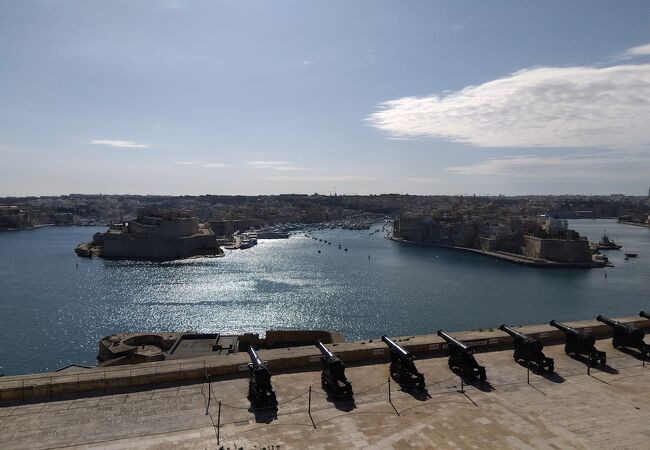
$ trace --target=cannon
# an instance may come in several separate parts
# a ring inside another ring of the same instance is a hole
[[[474,357],[474,352],[470,347],[441,330],[436,333],[446,341],[450,352],[448,362],[449,367],[453,372],[466,379],[473,380],[478,377],[482,381],[486,381],[486,372],[485,367],[478,364]]]
[[[268,369],[266,362],[261,360],[253,348],[249,346],[248,353],[251,361],[248,365],[249,371],[249,395],[254,402],[256,407],[270,407],[277,406],[277,399],[271,383],[271,375]]]
[[[565,333],[565,353],[568,355],[576,354],[587,355],[590,367],[598,363],[599,364],[606,364],[606,353],[595,348],[595,338],[592,336],[581,331],[576,330],[558,322],[551,320],[549,324]]]
[[[499,329],[510,335],[514,340],[515,349],[513,356],[516,362],[523,361],[536,365],[541,371],[547,371],[550,373],[554,371],[554,360],[545,356],[543,352],[543,344],[539,341],[532,338],[526,335],[516,331],[504,324],[502,324]]]
[[[417,387],[421,389],[425,389],[425,382],[424,375],[418,372],[414,362],[414,356],[386,336],[385,335],[380,338],[389,347],[391,360],[390,369],[391,377],[398,383],[410,387]]]
[[[650,313],[643,311],[642,311],[638,314],[642,317],[647,318],[645,319],[650,319]]]
[[[317,341],[316,346],[320,351],[321,355],[320,359],[322,368],[321,377],[322,388],[333,396],[338,397],[351,398],[353,394],[351,383],[347,379],[345,375],[345,366],[343,362],[326,347],[321,341]]]
[[[599,315],[595,318],[600,322],[604,323],[613,328],[613,339],[612,343],[615,349],[616,348],[624,347],[638,349],[643,358],[646,359],[650,356],[650,347],[644,341],[644,337],[645,333],[641,330],[629,325],[616,321],[612,320],[601,315]]]

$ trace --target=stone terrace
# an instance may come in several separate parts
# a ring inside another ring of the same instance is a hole
[[[247,398],[247,379],[240,377],[220,378],[209,383],[146,387],[121,392],[107,391],[74,398],[55,398],[51,401],[0,405],[0,447],[5,449],[86,448],[216,448],[232,449],[349,448],[598,448],[648,448],[650,436],[650,364],[647,368],[635,356],[613,349],[609,340],[599,340],[596,346],[608,352],[608,366],[592,370],[589,376],[583,362],[565,356],[561,345],[546,347],[546,354],[556,359],[556,376],[542,376],[531,373],[528,385],[526,369],[513,361],[511,349],[477,354],[477,360],[487,367],[489,384],[466,386],[461,394],[459,379],[449,371],[444,357],[418,359],[417,366],[426,376],[428,395],[420,395],[402,391],[391,381],[392,405],[388,400],[388,363],[348,366],[347,374],[355,390],[355,404],[330,402],[320,387],[320,371],[279,372],[272,380],[280,403],[278,411],[252,411]],[[312,389],[310,418],[308,407],[310,385]]]

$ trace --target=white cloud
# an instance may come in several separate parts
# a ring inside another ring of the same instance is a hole
[[[135,143],[137,142],[122,140],[104,140],[98,139],[96,140],[92,140],[88,143],[95,145],[103,145],[112,147],[117,148],[147,148],[148,146],[147,144]]]
[[[283,171],[292,171],[305,170],[301,167],[292,166],[290,162],[282,161],[262,161],[258,160],[256,161],[247,161],[246,165],[247,164],[257,169],[269,169]]]
[[[257,168],[267,168],[275,166],[284,166],[289,164],[288,162],[284,161],[264,161],[256,160],[254,161],[247,161],[246,165],[247,164],[253,166]]]
[[[202,167],[209,168],[218,168],[227,167],[228,165],[224,163],[216,162],[208,162],[210,163],[206,163],[202,164]]]
[[[193,165],[197,165],[199,164],[198,162],[190,161],[177,161],[173,163],[177,165],[191,166]]]
[[[304,168],[293,166],[277,166],[273,167],[275,170],[284,171],[295,171],[304,170]]]
[[[482,147],[527,147],[640,148],[650,145],[650,64],[637,65],[619,65],[605,68],[585,67],[543,67],[523,70],[506,77],[475,86],[468,86],[458,91],[423,97],[406,97],[382,103],[377,111],[366,118],[371,125],[389,132],[395,137],[434,137]]]
[[[547,179],[558,178],[610,178],[619,179],[641,178],[645,179],[650,171],[650,156],[631,153],[622,155],[618,152],[601,153],[566,156],[519,156],[508,158],[500,158],[488,159],[476,164],[450,167],[445,170],[455,174],[478,176],[501,176],[527,178],[543,178]]]
[[[630,58],[628,57],[645,56],[650,55],[650,43],[647,44],[631,48],[625,51],[624,56]]]

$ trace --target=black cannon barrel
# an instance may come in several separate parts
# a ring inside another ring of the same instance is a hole
[[[568,334],[572,334],[577,335],[580,333],[578,331],[565,325],[554,320],[552,320],[548,323],[552,326]]]
[[[645,319],[650,319],[650,313],[649,313],[645,311],[642,311],[638,314],[642,317],[647,318]]]
[[[462,350],[464,351],[469,350],[469,347],[465,344],[463,342],[459,341],[441,330],[438,330],[437,335],[441,337],[449,344],[456,346]]]
[[[397,352],[400,356],[405,357],[409,356],[411,354],[410,353],[393,341],[385,335],[384,334],[381,338],[383,342],[387,344],[393,351]]]
[[[503,324],[498,328],[513,337],[519,338],[525,341],[529,339],[528,336],[525,335],[511,328],[504,324]]]
[[[263,363],[253,348],[254,347],[249,347],[248,349],[248,353],[252,363],[254,367],[257,367],[263,365]]]
[[[629,326],[620,322],[610,319],[599,314],[596,318],[597,321],[604,323],[614,328],[618,327],[629,328]]]
[[[323,355],[324,356],[328,358],[334,358],[334,354],[326,347],[325,346],[321,341],[317,341],[316,344],[320,351]]]

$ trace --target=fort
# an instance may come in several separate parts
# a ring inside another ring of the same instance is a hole
[[[146,208],[139,211],[136,220],[111,225],[108,231],[104,233],[95,233],[92,242],[79,245],[75,251],[80,256],[97,256],[112,259],[157,260],[169,260],[185,258],[196,256],[221,256],[223,252],[218,245],[214,233],[210,227],[199,224],[198,220],[187,211],[181,210],[161,210],[157,208]]]
[[[433,216],[399,217],[394,221],[392,235],[388,235],[390,239],[407,244],[426,245],[451,248],[473,252],[522,265],[538,267],[574,267],[585,268],[604,267],[608,261],[593,254],[588,240],[569,228],[566,220],[549,217],[521,217],[504,215],[495,217]]]
[[[434,335],[393,337],[391,341],[415,358],[415,365],[426,381],[424,389],[407,389],[389,378],[389,347],[379,339],[326,344],[328,349],[347,365],[346,376],[354,390],[353,399],[335,399],[320,387],[321,350],[313,345],[258,350],[256,365],[270,371],[277,406],[259,408],[247,397],[250,358],[243,352],[93,369],[70,368],[62,372],[0,378],[0,427],[4,448],[41,448],[79,446],[86,448],[353,448],[366,446],[389,448],[644,448],[647,444],[647,424],[650,419],[650,373],[643,358],[633,350],[611,346],[612,326],[595,319],[563,324],[595,338],[596,348],[608,355],[606,364],[587,365],[581,356],[563,354],[564,332],[549,325],[516,327],[517,332],[544,343],[544,353],[555,361],[554,371],[539,372],[513,359],[513,336],[498,329],[449,333],[473,352],[487,373],[487,381],[464,380],[447,367],[448,349],[444,338]],[[623,317],[614,320],[638,329],[650,329],[650,320],[644,317]]]

